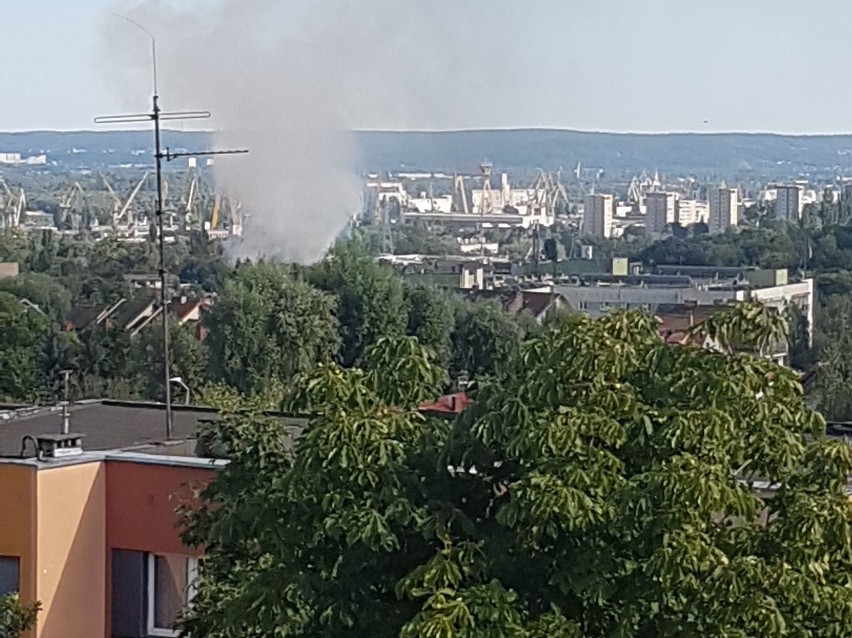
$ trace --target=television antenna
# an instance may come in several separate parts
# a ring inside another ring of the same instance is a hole
[[[210,111],[189,111],[167,112],[162,111],[159,102],[156,39],[152,33],[140,23],[127,16],[108,11],[111,15],[124,20],[139,29],[147,35],[151,42],[153,85],[152,110],[146,113],[101,116],[94,119],[95,124],[109,124],[153,122],[154,138],[154,151],[157,195],[156,204],[157,236],[158,234],[160,299],[162,323],[164,382],[166,413],[166,439],[171,439],[174,431],[171,392],[170,353],[168,315],[168,296],[165,263],[164,200],[162,168],[163,161],[169,162],[180,157],[240,154],[248,153],[247,149],[171,153],[167,146],[163,151],[161,140],[161,121],[210,119],[211,115]]]

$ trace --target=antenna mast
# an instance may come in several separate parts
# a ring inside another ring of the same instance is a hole
[[[95,123],[102,124],[153,122],[157,196],[156,201],[156,211],[159,257],[160,309],[162,321],[164,383],[166,414],[166,434],[167,440],[172,438],[174,429],[171,393],[170,350],[168,316],[168,295],[165,262],[164,206],[162,166],[163,160],[170,161],[179,157],[190,156],[247,153],[247,150],[224,151],[210,151],[190,153],[170,153],[167,147],[164,152],[161,143],[161,122],[169,120],[183,120],[206,119],[212,117],[209,111],[162,112],[159,103],[156,45],[156,40],[151,32],[133,19],[117,13],[109,12],[113,15],[126,21],[143,31],[151,40],[153,78],[153,88],[152,111],[148,113],[125,115],[103,116],[95,118]]]

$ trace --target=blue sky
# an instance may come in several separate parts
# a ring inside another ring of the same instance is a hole
[[[795,132],[852,132],[852,84],[845,75],[852,56],[852,2],[837,0],[542,0],[505,1],[452,0],[466,10],[448,13],[445,0],[396,0],[426,11],[427,17],[417,16],[418,28],[442,30],[452,20],[460,34],[455,55],[480,62],[462,67],[472,74],[488,74],[481,105],[468,104],[442,112],[440,121],[422,121],[422,127],[447,128],[539,126],[619,131],[724,130]],[[0,103],[0,130],[93,128],[93,116],[125,110],[117,82],[111,86],[99,37],[108,0],[2,0],[3,52],[0,73],[4,96]],[[284,25],[270,24],[268,33],[257,33],[259,39],[276,37]],[[146,42],[128,31],[127,47],[144,47]],[[170,0],[205,12],[205,2]],[[323,0],[311,0],[315,17],[323,18]],[[429,65],[428,59],[413,57],[411,74],[418,75],[418,64]],[[493,61],[497,55],[505,65],[502,77]],[[364,126],[381,127],[383,121],[369,121]],[[473,22],[481,11],[481,27]],[[128,28],[118,21],[115,29]]]

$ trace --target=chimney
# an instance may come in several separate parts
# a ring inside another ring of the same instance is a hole
[[[70,416],[68,408],[69,390],[68,384],[71,370],[63,370],[61,373],[63,377],[63,392],[62,415],[62,421],[61,434],[66,435],[70,433]]]
[[[457,392],[461,393],[465,393],[469,382],[469,376],[468,371],[464,370],[460,371],[456,379],[456,388]]]
[[[70,434],[48,435],[36,435],[35,437],[38,453],[39,460],[48,459],[56,459],[83,455],[82,440],[83,434]]]

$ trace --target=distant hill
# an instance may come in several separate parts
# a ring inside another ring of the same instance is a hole
[[[756,179],[791,178],[799,175],[831,178],[839,174],[852,175],[852,136],[796,136],[765,134],[622,134],[560,130],[519,129],[431,132],[362,131],[354,133],[360,153],[360,170],[421,170],[475,172],[484,159],[491,161],[496,169],[527,173],[537,168],[573,170],[578,162],[588,169],[602,169],[611,177],[656,170],[670,176],[693,175],[703,178]],[[0,133],[0,152],[18,152],[24,155],[46,154],[62,169],[99,168],[103,166],[146,162],[151,145],[151,133],[144,131],[91,131],[69,132],[33,131],[14,133]],[[173,148],[209,149],[210,134],[198,132],[167,131],[164,142]]]
[[[561,167],[570,172],[579,163],[588,168],[601,168],[611,175],[632,174],[644,170],[657,170],[670,175],[762,178],[785,178],[801,174],[833,177],[838,174],[852,174],[852,136],[787,136],[762,134],[622,134],[553,130],[526,130],[439,132],[363,132],[357,134],[366,166],[399,167],[422,169],[438,168],[472,171],[486,158],[500,168],[520,170],[538,167],[551,170]]]

